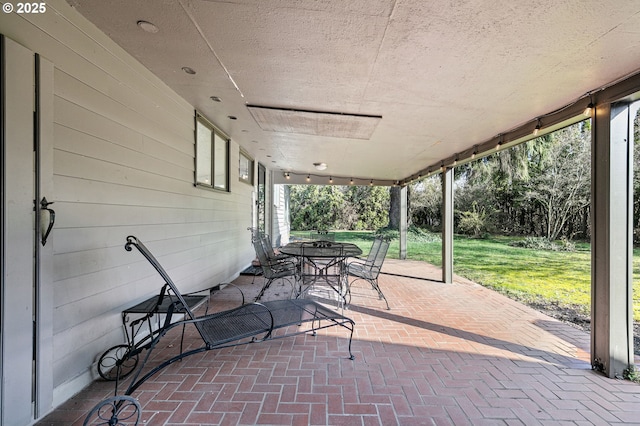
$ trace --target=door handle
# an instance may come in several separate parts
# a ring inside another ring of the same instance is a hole
[[[45,210],[49,212],[49,223],[47,229],[42,237],[41,244],[45,246],[48,237],[54,225],[55,221],[55,211],[47,206],[53,204],[53,202],[48,202],[45,196],[40,202],[41,210]]]

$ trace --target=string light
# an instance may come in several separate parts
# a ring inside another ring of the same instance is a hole
[[[592,111],[594,107],[592,96],[593,95],[589,94],[590,101],[583,113],[583,115],[587,117],[591,117],[592,115]]]

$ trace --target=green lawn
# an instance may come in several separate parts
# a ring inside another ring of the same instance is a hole
[[[517,298],[525,300],[543,299],[578,308],[588,315],[590,308],[590,248],[588,244],[578,244],[575,252],[555,252],[513,247],[508,244],[516,238],[506,237],[493,237],[486,239],[472,239],[456,235],[454,242],[454,273]],[[407,250],[409,259],[424,261],[441,266],[441,241],[431,241],[417,237],[410,233]],[[361,231],[338,231],[335,240],[355,243],[361,247],[364,253],[368,252],[373,239],[372,233]],[[640,322],[640,251],[634,250],[634,319]],[[393,240],[388,254],[389,258],[398,258],[398,240]],[[309,234],[304,232],[292,232],[293,235],[304,236]]]

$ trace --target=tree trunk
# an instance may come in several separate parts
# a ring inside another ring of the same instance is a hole
[[[389,190],[390,192],[389,215],[389,222],[387,228],[396,230],[400,230],[401,206],[401,188],[398,186],[391,186]]]

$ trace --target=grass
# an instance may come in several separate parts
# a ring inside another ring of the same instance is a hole
[[[517,238],[496,236],[485,239],[473,239],[457,235],[454,239],[454,273],[523,301],[532,301],[541,300],[575,308],[588,315],[590,311],[591,288],[590,247],[587,243],[577,244],[575,252],[555,252],[514,247],[508,244]],[[441,241],[427,241],[423,238],[418,238],[410,233],[408,238],[407,249],[409,259],[418,260],[441,266]],[[336,231],[335,236],[337,241],[351,242],[356,244],[367,254],[373,240],[373,233],[364,231]],[[640,250],[634,250],[634,319],[640,322]],[[399,247],[397,239],[392,241],[388,254],[389,258],[398,258]],[[293,235],[304,236],[309,234],[302,232],[292,232]]]

